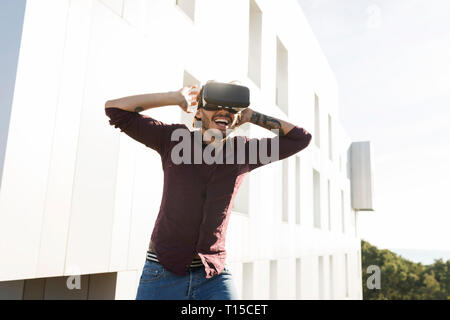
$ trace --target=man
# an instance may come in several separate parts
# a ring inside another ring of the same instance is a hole
[[[144,94],[107,101],[105,105],[105,112],[111,119],[109,123],[160,154],[164,173],[164,184],[160,210],[154,225],[146,261],[142,273],[136,299],[238,299],[229,270],[226,265],[225,235],[234,199],[241,184],[247,173],[267,163],[261,156],[262,148],[279,155],[276,160],[288,157],[307,147],[312,135],[305,130],[288,122],[259,113],[248,107],[238,112],[234,109],[221,106],[204,105],[202,92],[195,86],[189,86],[173,92]],[[193,113],[193,108],[198,107],[195,116],[197,127],[201,127],[202,142],[197,140],[198,130],[190,131],[184,124],[167,124],[139,113],[144,110],[177,104],[184,112]],[[244,123],[252,123],[270,130],[278,130],[278,136],[272,138],[252,139],[242,136],[230,138],[229,133]],[[174,158],[178,155],[174,151],[179,141],[174,141],[174,133],[181,130],[188,133],[191,149],[183,150],[183,155],[194,161],[181,162]],[[232,155],[231,164],[226,160],[208,164],[203,158],[200,163],[195,157],[199,150],[204,157],[210,144],[222,146],[211,153],[219,157]],[[244,161],[238,161],[239,149],[243,146]],[[271,150],[273,144],[279,149]],[[216,133],[223,133],[222,138]]]

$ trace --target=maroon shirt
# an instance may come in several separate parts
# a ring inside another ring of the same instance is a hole
[[[206,145],[193,138],[195,133],[182,124],[167,124],[145,115],[116,108],[106,108],[105,113],[111,119],[109,123],[136,140],[160,153],[164,175],[163,193],[160,208],[151,237],[159,262],[170,271],[178,275],[185,275],[191,262],[197,253],[205,266],[206,279],[222,272],[226,259],[225,243],[227,226],[235,197],[241,184],[247,173],[265,164],[259,157],[259,149],[262,143],[267,143],[268,156],[271,154],[270,140],[279,138],[279,160],[284,159],[307,147],[312,137],[305,129],[296,126],[283,136],[277,136],[273,138],[253,139],[243,136],[233,137],[234,141],[234,164],[227,164],[226,156],[231,149],[229,145],[225,144],[222,154],[223,163],[206,164],[203,160],[201,164],[194,164],[194,146],[204,149]],[[188,130],[191,140],[191,164],[174,164],[171,158],[171,149],[180,142],[171,140],[171,133],[180,127]],[[238,143],[243,143],[245,150],[244,164],[237,161],[237,151]],[[254,148],[249,148],[251,139],[257,147],[257,163],[252,163],[249,153]]]

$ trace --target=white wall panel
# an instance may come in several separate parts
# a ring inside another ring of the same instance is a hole
[[[269,265],[267,260],[255,260],[254,263],[254,274],[253,289],[254,295],[251,299],[260,300],[269,300]]]
[[[233,277],[233,282],[237,291],[238,299],[243,299],[243,263],[239,261],[235,262],[228,261],[227,265],[231,272]]]
[[[134,300],[136,296],[138,283],[141,273],[134,271],[125,271],[123,272],[119,272],[117,273],[115,293],[115,300]]]
[[[36,277],[47,277],[63,275],[71,207],[73,181],[77,154],[81,109],[83,98],[87,64],[88,46],[90,38],[92,1],[81,1],[71,0],[67,26],[67,35],[64,53],[64,63],[62,71],[61,86],[59,94],[49,171],[47,190],[40,243],[39,257]]]
[[[227,262],[241,261],[245,257],[243,251],[244,253],[244,248],[245,244],[243,240],[244,234],[244,228],[248,225],[246,224],[244,225],[243,221],[248,220],[248,217],[241,215],[236,214],[232,214],[229,219],[227,230],[226,243],[226,248],[233,248],[233,250],[227,250]]]
[[[121,78],[123,68],[116,67],[118,59],[125,48],[116,44],[116,40],[126,38],[126,27],[121,24],[119,18],[100,4],[94,1],[92,33],[89,52],[88,69],[85,86],[81,115],[80,130],[72,202],[72,206],[66,263],[66,274],[70,268],[79,268],[81,273],[99,273],[107,271],[109,267],[113,219],[115,185],[119,147],[117,137],[112,134],[113,128],[109,126],[104,109],[107,93],[105,89],[110,83],[110,89],[115,90],[115,83],[109,79],[113,79],[113,75]]]
[[[295,298],[295,281],[293,281],[293,275],[295,275],[295,271],[292,267],[292,261],[296,261],[291,259],[277,259],[277,299],[281,299],[285,300]]]
[[[80,129],[73,190],[72,204],[65,274],[72,268],[79,268],[81,274],[92,273],[102,273],[109,269],[113,221],[114,200],[118,158],[118,142],[112,134],[113,128],[109,126],[104,109],[104,105],[107,99],[105,89],[109,84],[113,90],[115,84],[111,79],[124,76],[123,71],[125,64],[116,64],[127,48],[116,43],[128,37],[126,26],[120,23],[120,19],[98,2],[94,2],[93,11],[94,16],[88,62],[88,72],[81,114]]]
[[[27,2],[13,104],[0,198],[0,256],[9,258],[2,260],[0,280],[31,278],[35,276],[37,263],[41,230],[55,122],[57,101],[60,85],[68,8],[68,1],[60,0],[32,1]]]

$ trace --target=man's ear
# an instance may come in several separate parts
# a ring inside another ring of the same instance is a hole
[[[200,110],[197,110],[196,114],[194,116],[193,122],[193,126],[194,128],[198,128],[202,126],[200,125],[197,126],[196,123],[197,122],[201,121],[200,113],[201,114]]]
[[[201,109],[197,109],[197,111],[195,115],[194,116],[194,120],[197,121],[201,121]]]

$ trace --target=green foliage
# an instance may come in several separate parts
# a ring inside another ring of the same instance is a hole
[[[381,250],[362,239],[361,246],[363,298],[365,300],[450,300],[450,259],[445,262],[441,259],[435,260],[433,264],[429,265],[424,265],[412,262],[388,250]],[[366,281],[372,274],[366,272],[368,266],[375,265],[379,267],[381,272],[381,289],[368,289]]]

